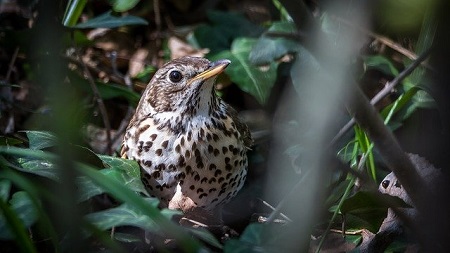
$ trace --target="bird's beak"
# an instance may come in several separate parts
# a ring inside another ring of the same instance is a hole
[[[231,61],[227,59],[223,59],[210,63],[210,64],[209,68],[205,71],[197,75],[193,78],[191,82],[197,80],[201,80],[203,81],[216,76],[223,72],[227,66],[231,63]]]

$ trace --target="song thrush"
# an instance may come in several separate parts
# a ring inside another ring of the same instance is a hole
[[[243,185],[247,174],[247,151],[252,144],[252,140],[247,126],[238,119],[236,111],[215,94],[214,84],[217,76],[230,64],[230,60],[222,60],[211,62],[205,58],[191,57],[183,57],[170,61],[157,71],[144,92],[134,115],[129,124],[123,141],[122,156],[136,160],[141,168],[141,178],[150,194],[160,199],[163,205],[173,209],[179,209],[186,211],[194,207],[200,207],[210,211],[236,195]]]

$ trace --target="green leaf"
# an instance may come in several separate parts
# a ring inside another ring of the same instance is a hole
[[[76,167],[81,173],[88,177],[98,185],[104,189],[118,200],[127,203],[136,208],[152,219],[164,233],[165,233],[178,241],[182,250],[192,252],[198,252],[202,249],[200,243],[196,240],[190,237],[182,230],[168,219],[167,217],[163,215],[159,209],[151,205],[141,197],[136,194],[132,191],[118,182],[103,175],[98,171],[83,165]]]
[[[217,240],[217,238],[212,235],[208,230],[204,229],[202,229],[190,228],[189,231],[191,231],[194,235],[211,245],[217,248],[222,249],[223,247],[221,243]]]
[[[133,91],[122,85],[111,83],[95,82],[95,86],[96,85],[99,92],[100,97],[105,100],[120,97],[125,98],[129,103],[133,105],[137,105],[140,99],[140,95]],[[69,77],[72,83],[78,87],[81,90],[89,94],[94,95],[91,86],[88,81],[76,73],[73,72],[69,72]]]
[[[81,14],[87,2],[87,0],[70,0],[67,5],[67,6],[63,19],[63,25],[67,27],[70,27],[75,25]]]
[[[108,166],[111,171],[117,171],[117,173],[111,173],[111,176],[115,176],[116,179],[122,182],[128,188],[134,191],[147,195],[145,188],[141,180],[140,168],[137,162],[133,160],[124,159],[115,157],[100,155],[99,158]]]
[[[100,170],[103,175],[125,186],[129,189],[135,192],[142,193],[140,194],[148,195],[144,185],[142,183],[140,175],[140,170],[139,166],[135,161],[124,159],[107,156],[99,156],[100,159],[105,163],[108,168]],[[81,202],[85,201],[97,195],[104,193],[105,191],[104,189],[96,184],[90,179],[83,176],[76,179],[77,184],[79,192],[78,201]]]
[[[32,226],[37,220],[37,212],[30,197],[27,193],[23,191],[19,191],[14,194],[9,202],[11,210],[13,211],[17,217],[21,222],[26,229]],[[5,239],[10,240],[14,238],[13,230],[11,231],[4,216],[0,214],[0,239]]]
[[[224,250],[225,253],[231,252],[233,253],[237,252],[241,253],[254,252],[254,253],[259,252],[293,252],[296,250],[288,247],[290,246],[284,243],[284,239],[288,238],[293,235],[286,234],[289,232],[283,227],[274,225],[274,226],[267,224],[258,224],[255,223],[248,225],[238,240],[233,239],[229,240],[225,243]]]
[[[245,18],[242,14],[229,12],[211,11],[207,13],[210,24],[199,25],[194,32],[195,40],[201,47],[210,49],[210,54],[213,55],[219,52],[230,49],[229,48],[234,39],[245,36],[248,37],[254,37],[258,36],[263,32],[263,28],[254,24]]]
[[[140,1],[138,0],[109,0],[109,1],[113,6],[113,10],[117,12],[124,12],[129,10],[136,6],[136,4]]]
[[[108,209],[100,212],[91,213],[85,216],[85,219],[96,226],[101,230],[105,230],[109,229],[113,227],[128,226],[132,226],[141,228],[149,231],[156,232],[160,231],[160,227],[148,216],[144,214],[141,210],[129,204],[125,203],[115,208]],[[159,200],[152,198],[146,198],[145,201],[149,204],[155,208],[157,208]],[[166,218],[170,219],[173,216],[169,215]]]
[[[24,141],[14,138],[10,137],[0,136],[0,145],[5,146],[13,145],[12,146],[19,144],[22,144],[23,142]]]
[[[99,91],[100,95],[103,99],[110,99],[118,97],[122,97],[126,99],[133,105],[136,106],[138,103],[140,99],[140,95],[137,93],[127,88],[122,85],[113,84],[111,83],[107,84],[100,82],[96,82],[97,87]]]
[[[37,251],[32,242],[31,239],[27,233],[23,224],[20,220],[13,208],[11,207],[0,198],[0,209],[2,212],[2,217],[0,217],[0,239],[15,239],[20,250],[25,253],[33,253]],[[7,237],[3,237],[6,233]]]
[[[138,243],[142,242],[141,238],[139,236],[131,234],[116,232],[114,234],[114,239],[120,242],[129,243]]]
[[[389,207],[405,208],[409,208],[411,207],[402,200],[397,197],[390,196],[385,194],[382,194],[377,192],[359,191],[354,195],[346,199],[343,204],[341,208],[341,212],[344,213],[353,212],[351,213],[363,212],[370,209],[386,209]]]
[[[52,133],[45,131],[25,131],[29,141],[29,148],[35,150],[39,150],[55,146],[56,144],[56,138]]]
[[[15,168],[17,169],[24,172],[30,173],[51,179],[57,181],[59,181],[60,177],[59,176],[59,171],[57,167],[56,167],[54,163],[47,160],[36,159],[32,158],[21,158],[21,157],[16,160],[20,164],[21,168],[19,167]]]
[[[293,40],[280,37],[270,37],[265,34],[270,33],[283,33],[287,35],[293,35],[295,32],[295,25],[290,22],[274,22],[267,32],[260,37],[254,46],[251,52],[250,51],[249,59],[252,64],[259,65],[264,65],[277,60],[283,56],[289,53],[294,53],[299,51],[301,46],[299,43]]]
[[[0,179],[0,199],[4,200],[2,201],[7,201],[9,198],[11,187],[11,181],[6,179]]]
[[[366,228],[374,232],[376,232],[387,214],[387,208],[391,207],[406,208],[411,207],[402,200],[397,197],[394,197],[376,192],[359,191],[354,195],[344,200],[340,210],[344,214],[346,218],[347,227],[356,229],[361,228]]]
[[[366,69],[376,69],[387,75],[393,76],[397,76],[399,73],[397,69],[395,67],[390,60],[383,56],[379,55],[374,55],[376,56],[369,56],[363,57],[364,64],[366,65]]]
[[[261,104],[265,104],[270,94],[271,89],[274,84],[276,77],[278,64],[273,62],[263,69],[252,65],[249,60],[249,54],[256,42],[256,39],[246,38],[238,38],[233,43],[230,51],[224,51],[211,57],[211,58],[216,60],[225,58],[231,60],[232,63],[227,67],[226,72],[232,81],[238,85],[240,89],[256,98],[257,101]]]
[[[148,23],[147,21],[139,17],[129,15],[116,17],[118,16],[113,16],[111,11],[107,12],[87,21],[86,22],[75,25],[74,28],[114,28],[129,25],[147,25]]]

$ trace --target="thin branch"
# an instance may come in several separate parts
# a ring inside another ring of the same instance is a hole
[[[99,69],[99,68],[83,61],[78,57],[69,56],[65,56],[69,61],[83,68],[85,68],[85,67],[90,71],[92,71],[97,74],[103,71]],[[125,84],[122,78],[122,77],[114,75],[108,75],[108,78],[112,81],[119,84]]]
[[[275,207],[274,207],[267,202],[261,199],[260,200],[264,205],[268,207],[273,211],[275,210]],[[284,214],[282,213],[280,213],[280,216],[286,220],[290,222],[292,222],[292,220]]]
[[[6,83],[9,83],[11,74],[14,67],[15,62],[17,58],[19,50],[19,47],[16,47],[16,48],[11,59],[6,76]]]
[[[418,174],[414,166],[409,158],[402,149],[390,130],[385,125],[378,112],[370,103],[361,90],[355,83],[349,89],[352,95],[348,102],[348,108],[351,114],[353,114],[355,119],[373,142],[389,169],[393,171],[410,197],[413,203],[420,211],[425,209],[422,196],[427,196],[428,190],[423,180]]]
[[[385,45],[389,47],[402,54],[408,58],[412,60],[416,60],[417,59],[417,55],[409,50],[403,47],[399,44],[395,42],[387,37],[377,34],[367,29],[365,29],[343,18],[337,16],[331,15],[332,19],[355,29],[379,41]]]
[[[391,81],[386,84],[384,88],[371,99],[370,104],[375,105],[384,98],[391,93],[391,91],[405,79],[409,75],[424,61],[427,59],[431,52],[431,47],[422,54],[396,77]],[[350,130],[356,123],[353,117],[347,124],[342,127],[336,136],[332,140],[330,145],[332,146]]]
[[[114,152],[112,151],[111,132],[111,127],[109,119],[107,112],[106,107],[100,95],[99,91],[91,74],[89,70],[87,65],[81,60],[82,63],[84,68],[84,73],[86,74],[87,78],[88,81],[94,94],[94,98],[97,104],[104,124],[106,131],[107,142],[107,146],[108,154],[110,155]]]

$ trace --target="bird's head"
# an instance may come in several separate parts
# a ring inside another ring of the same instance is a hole
[[[212,62],[204,58],[196,57],[182,57],[174,60],[167,63],[157,71],[147,87],[144,93],[137,110],[143,111],[145,115],[154,114],[187,114],[192,116],[198,113],[202,113],[212,106],[216,106],[217,100],[214,90],[214,84],[217,77],[230,63],[229,59]]]

